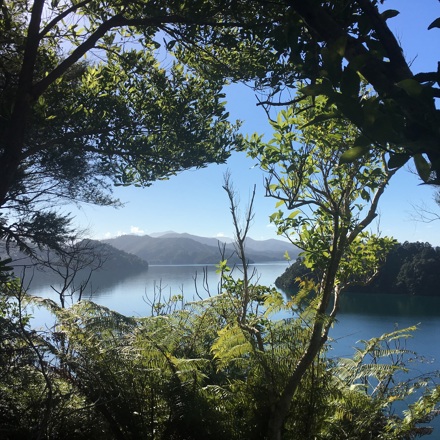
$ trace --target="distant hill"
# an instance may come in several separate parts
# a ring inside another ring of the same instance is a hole
[[[90,241],[93,245],[96,253],[98,253],[103,256],[103,265],[98,271],[102,273],[113,274],[122,272],[125,274],[130,275],[148,269],[148,262],[137,256],[123,251],[114,247],[109,244],[98,241]]]
[[[186,238],[194,240],[200,243],[205,244],[212,246],[217,246],[218,242],[229,244],[231,244],[235,241],[231,238],[227,237],[203,237],[190,234],[186,233],[179,233],[172,231],[168,231],[163,233],[154,233],[150,234],[151,237],[156,238]]]
[[[78,279],[87,277],[91,269],[93,272],[93,279],[99,278],[110,281],[116,279],[121,279],[146,270],[148,269],[148,263],[144,260],[135,255],[125,252],[106,243],[94,240],[83,240],[78,246],[83,246],[84,252],[84,260],[87,262],[81,265],[85,268],[78,271]],[[10,265],[14,268],[14,274],[24,279],[25,286],[32,279],[32,285],[44,284],[55,279],[61,279],[55,272],[43,264],[39,264],[31,259],[16,248],[12,246],[10,250],[9,254],[13,261]],[[58,265],[58,270],[63,271],[61,262],[56,254],[40,251],[38,257],[45,261],[50,261],[54,265]],[[0,242],[0,258],[6,258],[6,252],[4,246]],[[93,258],[94,254],[98,258]]]
[[[225,256],[231,264],[238,262],[230,239],[202,237],[184,233],[169,232],[158,236],[151,236],[125,235],[111,239],[103,240],[103,242],[123,251],[134,254],[152,264],[167,264],[171,265],[182,264],[217,264],[221,258],[221,248],[225,245]],[[277,261],[283,261],[286,250],[292,259],[297,258],[298,250],[290,243],[275,239],[265,240],[254,240],[249,238],[246,242],[247,257],[250,263]]]

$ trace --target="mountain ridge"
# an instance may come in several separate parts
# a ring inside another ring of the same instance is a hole
[[[237,256],[233,256],[234,246],[232,240],[225,237],[226,241],[223,241],[223,237],[203,237],[185,233],[167,232],[163,234],[138,235],[129,234],[101,241],[125,252],[131,253],[145,260],[150,264],[216,264],[222,259],[227,259],[231,264],[239,263]],[[247,238],[245,244],[249,263],[257,263],[275,261],[284,261],[286,250],[294,260],[300,251],[290,243],[275,239],[258,240]]]

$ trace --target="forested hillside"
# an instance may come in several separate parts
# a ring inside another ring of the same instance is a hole
[[[121,279],[148,269],[148,262],[132,254],[119,250],[112,246],[96,240],[83,240],[75,243],[65,244],[60,250],[35,249],[31,258],[16,246],[10,245],[8,250],[11,261],[9,265],[13,267],[13,271],[16,276],[21,277],[25,285],[32,281],[34,285],[60,282],[64,276],[73,277],[77,279],[87,279],[91,274],[93,279],[99,277],[101,285],[112,280]],[[0,243],[0,256],[6,257],[5,243]]]
[[[384,263],[380,268],[376,277],[366,285],[353,285],[347,290],[360,293],[403,294],[417,295],[440,296],[440,248],[432,246],[428,243],[413,243],[405,242],[394,247],[389,253]],[[276,286],[287,292],[293,292],[299,289],[297,278],[314,278],[313,272],[306,268],[301,259],[299,259],[287,269],[276,281]]]

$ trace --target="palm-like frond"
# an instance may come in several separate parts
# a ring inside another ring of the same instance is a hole
[[[241,328],[237,325],[227,325],[226,327],[218,331],[218,337],[211,349],[215,359],[217,360],[219,369],[220,368],[226,367],[228,364],[240,359],[249,354],[253,349],[252,345]]]

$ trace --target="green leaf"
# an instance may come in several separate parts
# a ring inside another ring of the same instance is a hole
[[[356,147],[351,148],[343,153],[340,158],[339,163],[341,164],[350,163],[358,159],[364,155],[369,151],[369,148],[360,146],[356,146]]]
[[[431,30],[433,28],[440,28],[440,17],[436,19],[428,26],[428,30]]]
[[[327,95],[331,89],[332,88],[329,88],[328,84],[323,83],[320,83],[316,84],[311,84],[307,86],[300,89],[299,92],[304,95],[306,96],[310,96]]]
[[[414,156],[414,160],[417,171],[420,177],[425,183],[429,181],[430,176],[431,172],[431,167],[430,165],[422,155],[423,154],[417,154],[415,155]]]
[[[410,155],[405,153],[397,153],[391,155],[389,160],[388,162],[388,166],[390,169],[399,168],[406,164],[410,157]]]
[[[301,211],[300,210],[296,210],[292,212],[291,212],[288,217],[290,219],[294,218],[299,214],[300,214]]]
[[[370,195],[364,188],[361,192],[361,198],[366,201],[370,201]]]
[[[313,119],[307,123],[301,126],[300,129],[301,129],[305,128],[309,126],[318,124],[322,122],[340,117],[340,114],[335,112],[331,112],[331,113],[320,114]]]
[[[404,90],[409,96],[414,97],[419,97],[423,90],[423,88],[419,82],[413,79],[409,78],[408,78],[397,83],[396,85]]]

